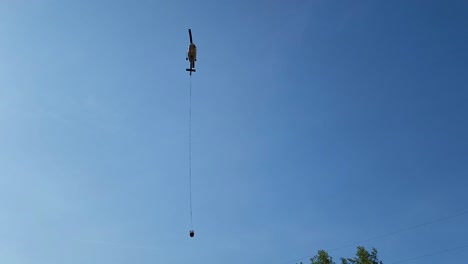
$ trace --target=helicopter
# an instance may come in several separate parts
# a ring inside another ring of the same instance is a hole
[[[196,45],[193,43],[191,29],[188,29],[190,41],[190,43],[188,47],[186,59],[187,60],[190,62],[190,68],[188,68],[185,70],[190,72],[190,75],[192,75],[192,72],[196,72],[195,65],[195,61],[197,61],[196,56],[197,51],[196,49]]]

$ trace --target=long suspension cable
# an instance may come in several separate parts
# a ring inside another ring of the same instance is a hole
[[[190,221],[191,229],[193,230],[192,211],[192,187],[191,168],[191,129],[192,109],[192,104],[191,100],[192,94],[192,80],[190,75],[190,84],[189,107],[189,177],[190,197]]]

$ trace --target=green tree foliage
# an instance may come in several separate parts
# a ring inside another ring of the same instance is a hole
[[[317,255],[315,256],[310,259],[311,263],[312,264],[335,264],[332,259],[325,250],[319,250]]]
[[[363,246],[358,246],[356,256],[353,258],[341,258],[342,264],[383,264],[383,262],[378,260],[377,254],[377,250],[374,248],[372,248],[371,252],[367,251]]]
[[[383,264],[383,262],[378,259],[377,254],[377,250],[374,248],[372,248],[371,252],[367,251],[364,246],[358,246],[357,249],[356,256],[353,258],[341,258],[341,264]],[[331,256],[329,256],[328,252],[324,250],[319,250],[317,254],[310,259],[311,264],[335,264]]]

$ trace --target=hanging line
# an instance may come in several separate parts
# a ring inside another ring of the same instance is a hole
[[[192,187],[191,168],[191,129],[192,109],[192,104],[191,100],[192,94],[192,80],[190,75],[190,86],[189,105],[189,151],[189,177],[190,197],[190,221],[191,229],[193,230],[192,211]]]

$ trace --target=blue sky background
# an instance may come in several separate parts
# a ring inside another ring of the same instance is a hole
[[[0,6],[0,262],[33,264],[74,263],[272,263],[285,264],[323,249],[328,250],[468,210],[468,104],[468,22],[466,1],[114,1],[2,0]],[[463,215],[362,244],[368,248],[375,246],[385,264],[468,244],[468,213]],[[190,27],[198,50],[197,72],[193,76],[192,162],[194,239],[189,237],[188,125],[189,79],[185,57]],[[467,258],[468,247],[450,252],[406,263],[460,263]],[[355,245],[330,252],[335,260],[355,255]]]

